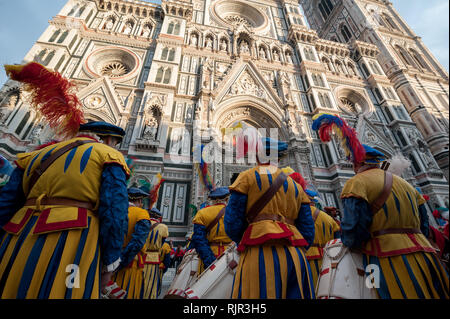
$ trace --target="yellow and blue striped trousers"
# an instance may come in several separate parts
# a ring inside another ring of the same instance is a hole
[[[98,240],[99,234],[99,220],[90,212],[88,212],[88,228],[57,231],[44,234],[32,234],[39,214],[35,213],[25,225],[22,231],[17,236],[0,230],[0,299],[66,299],[99,298],[100,291],[99,244]],[[71,270],[67,270],[69,265],[78,265],[79,280],[70,281]],[[67,285],[66,281],[75,285]]]
[[[265,244],[260,246],[249,246],[241,253],[239,262],[233,283],[232,298],[235,299],[315,299],[315,295],[312,277],[310,267],[303,248],[291,246]]]

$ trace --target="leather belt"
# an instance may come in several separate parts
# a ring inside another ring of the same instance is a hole
[[[389,229],[386,229],[378,231],[373,232],[372,235],[374,237],[387,234],[417,234],[421,233],[420,229],[416,229],[400,228],[393,228]]]
[[[265,220],[269,220],[282,222],[287,224],[294,225],[295,221],[292,219],[287,218],[281,215],[271,214],[258,214],[252,221],[252,223],[259,221]]]
[[[148,250],[145,252],[159,252],[159,250]]]
[[[95,206],[92,203],[75,200],[66,198],[58,198],[54,197],[56,198],[42,198],[40,202],[41,207],[42,206],[47,205],[58,205],[72,207],[84,208],[93,211],[95,210]],[[25,202],[24,206],[36,206],[37,200],[37,198],[30,198],[32,199],[29,199]]]

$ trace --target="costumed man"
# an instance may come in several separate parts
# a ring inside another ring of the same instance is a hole
[[[448,298],[449,277],[443,268],[435,251],[427,239],[428,231],[428,218],[424,204],[425,200],[414,187],[400,177],[380,169],[380,164],[386,159],[383,153],[359,142],[353,129],[348,126],[346,122],[337,116],[326,114],[319,114],[314,118],[313,129],[318,131],[322,142],[329,142],[331,138],[330,134],[332,129],[337,130],[346,148],[348,159],[353,162],[354,171],[356,175],[346,182],[341,194],[343,206],[343,214],[341,222],[341,239],[344,245],[352,249],[358,249],[362,254],[364,267],[370,264],[378,266],[380,271],[379,286],[375,288],[381,299]]]
[[[288,145],[283,142],[268,138],[262,138],[250,128],[245,128],[241,134],[243,141],[237,138],[238,151],[237,158],[242,156],[239,146],[244,144],[244,152],[256,151],[257,166],[241,173],[229,188],[231,193],[227,206],[224,220],[226,233],[234,241],[239,244],[237,249],[240,253],[240,257],[233,283],[232,299],[282,299],[286,298],[307,299],[314,299],[315,295],[310,268],[306,258],[306,249],[314,242],[314,225],[309,204],[309,200],[300,186],[291,178],[286,176],[277,165],[279,160],[287,154]]]
[[[170,244],[165,241],[166,239],[165,237],[164,239],[164,243],[160,251],[160,258],[161,264],[160,262],[161,278],[170,267],[171,263],[171,258],[170,254],[172,249],[171,250]]]
[[[157,299],[161,289],[162,277],[162,273],[160,269],[161,262],[162,262],[160,258],[161,250],[166,239],[169,235],[168,226],[162,223],[162,215],[156,207],[150,209],[150,214],[152,223],[152,227],[147,240],[147,247],[144,271],[144,283],[145,281],[144,299]]]
[[[229,193],[228,187],[218,187],[209,193],[208,198],[212,201],[212,205],[206,207],[198,211],[192,221],[194,228],[190,247],[194,247],[199,256],[201,261],[199,264],[198,274],[200,274],[215,261],[217,257],[221,255],[232,241],[226,234],[224,226],[224,219],[225,209],[230,192]]]
[[[99,298],[99,292],[104,289],[121,261],[120,254],[127,220],[126,183],[129,171],[123,156],[119,151],[101,142],[102,137],[117,145],[126,133],[119,127],[103,122],[93,122],[82,124],[84,120],[80,102],[75,94],[70,92],[72,84],[58,73],[50,71],[38,63],[33,62],[25,65],[4,66],[11,79],[24,83],[24,90],[31,93],[31,102],[46,119],[50,127],[67,140],[27,153],[17,154],[16,168],[0,194],[0,225],[5,231],[0,238],[0,298],[61,299]],[[74,277],[68,281],[69,271]]]
[[[340,225],[328,214],[314,206],[314,203],[318,200],[314,198],[319,194],[314,191],[306,189],[305,192],[311,201],[311,212],[313,217],[315,228],[315,235],[314,242],[308,250],[306,255],[310,265],[314,284],[314,287],[316,287],[320,271],[321,271],[325,245],[331,240],[340,238]]]
[[[315,198],[319,194],[312,190],[307,189],[307,183],[301,174],[293,171],[290,167],[281,169],[299,184],[305,192],[311,202],[310,203],[310,207],[315,229],[315,233],[314,242],[307,251],[306,254],[307,259],[310,265],[314,287],[316,287],[319,275],[322,265],[322,261],[324,253],[323,249],[328,241],[335,239],[340,237],[340,228],[337,222],[329,215],[325,212],[319,209],[314,205],[319,201]]]
[[[146,241],[150,231],[151,226],[150,217],[147,210],[143,209],[143,201],[149,194],[138,188],[133,187],[128,190],[129,205],[128,212],[128,229],[121,255],[122,260],[117,273],[114,278],[117,285],[127,292],[126,299],[143,299],[144,293],[144,278],[143,274],[144,270],[144,262],[146,247]]]

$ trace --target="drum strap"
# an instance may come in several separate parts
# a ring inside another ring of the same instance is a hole
[[[287,178],[287,175],[282,172],[280,172],[280,173],[274,181],[269,188],[255,203],[249,210],[247,216],[247,220],[251,223],[259,213],[270,201],[275,195]]]
[[[384,184],[383,189],[380,196],[371,204],[371,210],[373,215],[375,215],[381,208],[385,203],[391,192],[393,183],[393,177],[391,173],[387,171],[384,171]]]
[[[214,226],[217,225],[222,216],[224,216],[226,207],[225,205],[219,212],[215,218],[206,228],[206,232],[209,233]]]

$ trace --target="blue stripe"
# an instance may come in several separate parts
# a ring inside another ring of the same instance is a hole
[[[75,257],[73,263],[75,265],[80,266],[80,262],[86,242],[88,234],[90,229],[90,225],[92,217],[88,217],[88,227],[82,230],[82,231],[79,242]],[[68,288],[65,295],[65,299],[71,299],[72,295],[72,289]]]
[[[15,260],[18,253],[25,239],[28,235],[35,223],[36,223],[38,216],[32,216],[30,220],[25,226],[25,227],[20,234],[13,251],[11,256],[0,280],[0,297],[3,293],[4,288],[9,275],[9,273]]]
[[[234,290],[235,280],[237,273],[237,271],[233,277],[233,281],[232,286],[231,293],[229,297],[230,298],[225,298],[228,299],[232,299],[233,292]]]
[[[220,226],[220,219],[217,223],[216,234],[217,235],[218,235]]]
[[[407,297],[403,288],[401,284],[401,282],[397,275],[394,267],[392,263],[391,257],[388,257],[388,260],[392,271],[394,275],[395,279],[404,299],[407,299]]]
[[[373,264],[377,265],[379,270],[380,270],[380,286],[377,290],[379,294],[381,299],[391,299],[391,298],[386,280],[378,259],[376,256],[370,256],[369,259],[371,264]],[[366,266],[365,264],[365,268],[366,270]]]
[[[46,234],[38,236],[38,237],[31,251],[26,263],[20,283],[18,289],[18,293],[15,299],[25,299],[31,282],[34,274],[35,269],[40,257],[42,249],[45,243],[47,236]]]
[[[392,192],[393,196],[394,196],[395,204],[399,214],[400,214],[401,208],[401,206],[399,200],[395,194],[396,193]]]
[[[432,278],[433,285],[436,291],[437,291],[440,298],[445,298],[449,296],[444,292],[444,287],[442,287],[439,274],[436,273],[435,269],[429,259],[429,255],[428,254],[424,254],[424,258],[426,262]],[[440,264],[436,264],[437,268],[439,268]],[[445,282],[445,276],[443,279],[441,276],[443,282]],[[434,259],[434,256],[431,257]],[[435,260],[434,263],[436,262]]]
[[[312,273],[309,262],[305,261],[304,255],[300,250],[298,247],[295,247],[296,250],[300,261],[300,265],[302,273],[302,290],[304,295],[304,299],[315,299],[315,289],[314,287]]]
[[[54,149],[56,149],[57,146],[56,146],[50,150],[42,157],[41,162],[42,163],[49,157],[50,157],[51,154]]]
[[[417,294],[419,298],[424,299],[425,297],[421,288],[410,266],[405,255],[401,255],[401,256],[406,267],[410,278],[413,284]]]
[[[93,147],[93,145],[86,150],[82,156],[80,163],[80,173],[81,175],[84,171],[86,167],[90,157]]]
[[[325,237],[326,232],[325,227],[325,223],[322,223],[322,228],[323,234]]]
[[[61,233],[59,239],[52,256],[48,266],[43,280],[40,289],[38,296],[38,299],[48,299],[51,291],[56,274],[59,267],[62,254],[64,250],[66,239],[67,239],[68,231],[66,230]]]
[[[295,190],[295,196],[297,199],[298,196],[298,192],[299,194],[298,189],[296,183],[297,182],[293,182]]]
[[[383,211],[385,215],[386,219],[388,219],[388,209],[386,203],[384,203],[382,207]]]
[[[277,252],[275,247],[272,247],[272,252],[274,264],[275,287],[276,295],[276,299],[281,299],[282,297],[282,288],[281,273],[279,260]]]
[[[301,297],[301,293],[297,278],[296,273],[295,265],[294,265],[292,257],[287,247],[284,247],[285,255],[286,255],[288,280],[287,279],[287,284],[286,299],[300,299]]]
[[[266,276],[265,267],[265,263],[263,251],[263,247],[259,247],[259,268],[260,288],[260,299],[267,299],[267,291],[266,280],[267,280]]]
[[[284,188],[284,192],[286,193],[288,189],[288,181],[287,178],[283,184]]]
[[[261,184],[261,178],[259,173],[255,170],[255,176],[257,184],[260,190],[261,190],[262,185]]]
[[[70,165],[78,148],[77,146],[76,148],[72,149],[68,155],[67,156],[64,167],[64,174],[66,171]]]
[[[97,244],[95,255],[93,260],[89,268],[86,278],[85,290],[83,295],[83,299],[90,299],[92,295],[95,278],[99,270],[97,263],[99,254],[99,244]],[[99,283],[99,285],[99,297],[100,295],[100,290],[101,288]]]
[[[238,295],[237,299],[241,299],[242,293],[242,271],[243,267],[241,267],[240,277],[239,286]]]
[[[415,216],[416,215],[418,214],[415,209],[412,201],[410,196],[408,192],[406,192],[406,193],[411,205],[411,210]]]
[[[158,238],[159,230],[157,230],[154,238],[154,243],[155,245]]]
[[[433,298],[434,296],[434,294],[429,284],[428,279],[425,274],[417,259],[416,254],[413,254],[415,260],[417,265],[420,270],[422,277],[425,282],[430,298]]]
[[[9,244],[11,240],[13,235],[8,233],[4,233],[7,234],[5,238],[2,241],[0,248],[0,261],[1,261],[5,252],[8,247]]]
[[[269,171],[268,169],[267,172],[269,183],[271,186],[272,182],[272,176]]]
[[[154,230],[152,230],[149,237],[149,242],[152,242],[153,240]]]
[[[41,153],[38,153],[32,160],[28,167],[27,172],[27,176],[29,176],[31,169],[34,163]]]

